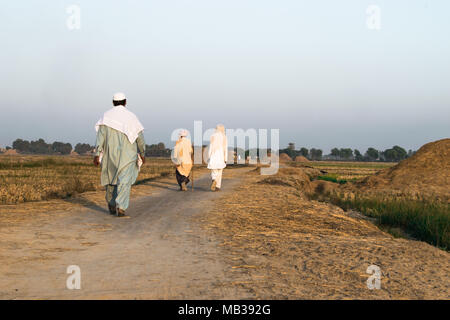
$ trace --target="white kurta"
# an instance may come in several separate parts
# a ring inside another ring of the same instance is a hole
[[[219,132],[215,132],[211,137],[210,142],[208,153],[208,169],[222,169],[226,167],[226,160],[228,156],[228,151],[227,138],[223,133]]]

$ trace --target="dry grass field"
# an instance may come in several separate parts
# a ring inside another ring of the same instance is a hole
[[[86,156],[48,156],[26,155],[0,155],[0,204],[16,204],[25,202],[65,198],[89,191],[94,191],[104,189],[100,184],[100,169],[92,165],[92,157]],[[173,166],[170,159],[151,158],[141,170],[138,179],[137,184],[141,183],[154,178],[159,177],[173,173]]]
[[[310,161],[306,163],[293,162],[289,163],[289,166],[294,167],[309,167],[318,169],[322,171],[324,176],[328,176],[337,180],[354,181],[359,180],[366,177],[374,174],[382,169],[389,168],[395,165],[397,163],[385,162],[354,162],[332,161]]]

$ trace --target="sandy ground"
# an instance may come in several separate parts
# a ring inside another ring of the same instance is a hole
[[[110,298],[143,299],[376,299],[423,299],[450,298],[449,268],[450,258],[448,253],[421,242],[394,238],[378,229],[371,222],[356,214],[348,214],[336,207],[305,199],[299,191],[287,186],[262,184],[260,176],[245,168],[225,170],[222,192],[209,192],[209,178],[204,172],[195,183],[195,191],[179,192],[173,179],[159,179],[133,189],[135,196],[128,211],[130,218],[118,218],[109,215],[103,204],[103,195],[99,193],[83,196],[83,200],[65,202],[57,201],[0,208],[0,299],[106,299]],[[66,267],[77,264],[81,269],[81,290],[67,290],[66,285]],[[365,269],[372,264],[378,265],[382,270],[381,290],[368,290],[366,283],[368,276]]]

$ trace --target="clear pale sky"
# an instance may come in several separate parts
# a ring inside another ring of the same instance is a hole
[[[270,0],[64,1],[1,1],[0,12],[0,79],[1,109],[0,146],[10,145],[17,138],[32,140],[43,137],[46,141],[83,142],[95,144],[94,124],[103,112],[110,108],[113,92],[122,91],[128,96],[128,108],[136,113],[145,127],[145,136],[148,144],[162,141],[171,146],[170,135],[173,129],[181,127],[192,129],[194,120],[203,120],[205,128],[220,122],[231,128],[280,128],[280,146],[294,141],[297,147],[318,147],[327,152],[333,147],[351,147],[364,151],[370,146],[382,149],[398,144],[408,149],[416,149],[425,143],[450,136],[450,0],[355,0],[329,1]],[[66,25],[68,14],[65,9],[74,3],[81,8],[81,30],[69,30]],[[373,4],[381,8],[381,31],[367,29],[367,7]]]

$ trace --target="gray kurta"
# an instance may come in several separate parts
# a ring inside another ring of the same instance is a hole
[[[96,156],[103,152],[103,156],[101,166],[101,185],[133,184],[135,182],[138,175],[138,168],[137,161],[138,153],[144,156],[145,154],[145,143],[142,130],[135,141],[132,145],[125,134],[121,132],[104,125],[100,125],[97,133],[96,148]]]

